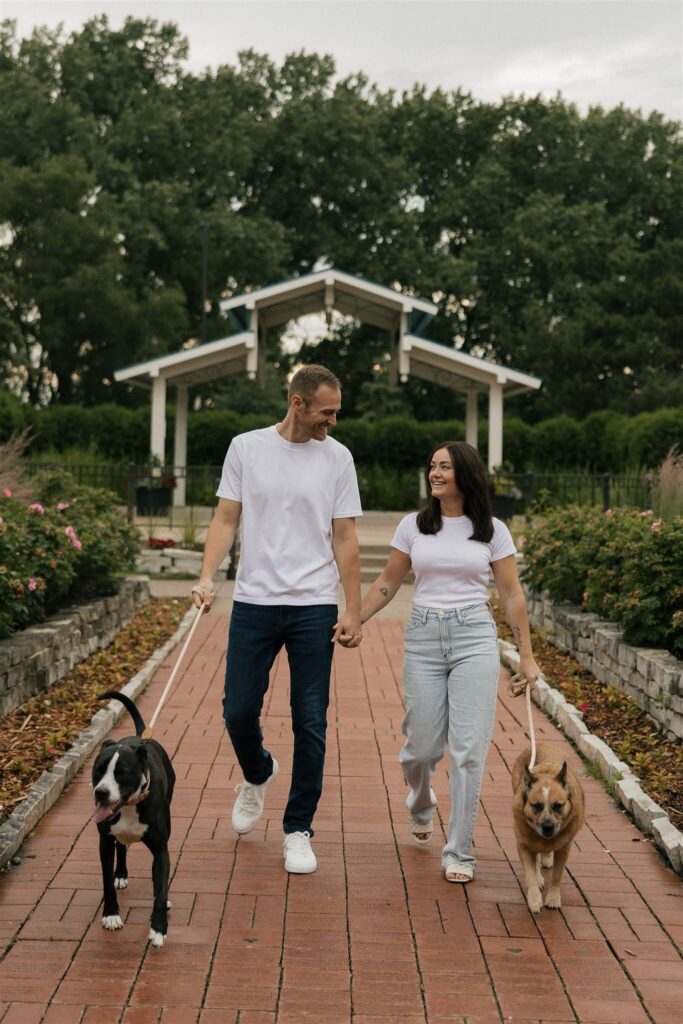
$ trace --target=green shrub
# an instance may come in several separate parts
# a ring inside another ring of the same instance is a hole
[[[547,590],[554,601],[577,603],[585,609],[617,623],[623,628],[625,641],[641,646],[666,647],[678,656],[683,655],[683,516],[666,520],[654,519],[652,513],[621,509],[605,513],[574,507],[549,513],[542,524],[530,531],[524,551],[526,563],[525,580],[534,590]]]
[[[28,407],[23,405],[20,400],[5,388],[0,386],[0,443],[9,439],[13,434],[18,433],[28,425]]]
[[[579,423],[568,416],[561,416],[538,423],[533,427],[531,440],[533,463],[540,469],[556,469],[579,466],[584,464]]]
[[[416,509],[419,503],[419,479],[417,471],[409,471],[379,466],[359,466],[357,472],[362,507],[366,510],[385,510],[404,511]]]
[[[618,472],[626,468],[627,454],[625,427],[628,418],[609,409],[589,414],[579,425],[581,459],[586,468],[593,472]],[[578,459],[576,464],[581,464]]]
[[[505,420],[504,427],[503,445],[504,453],[504,465],[507,470],[515,473],[522,472],[530,465],[532,449],[533,428],[517,417]]]
[[[581,422],[564,415],[529,426],[516,416],[504,422],[504,467],[509,472],[575,470],[622,473],[629,467],[656,466],[664,460],[670,448],[676,444],[683,450],[683,410],[667,409],[631,417],[608,411],[594,412]],[[103,460],[142,464],[149,459],[149,406],[130,409],[110,403],[92,408],[56,405],[37,410],[20,404],[9,392],[0,390],[0,440],[25,425],[33,426],[32,453],[96,445]],[[430,449],[443,440],[464,440],[466,428],[461,420],[421,422],[398,415],[377,420],[342,418],[332,434],[351,450],[358,465],[388,465],[404,469],[421,467]],[[241,414],[232,410],[212,409],[188,414],[188,457],[191,465],[221,465],[230,442],[237,433],[270,425],[275,421],[270,412]],[[174,407],[169,403],[167,410],[166,462],[170,465],[173,457]],[[486,461],[488,444],[488,422],[482,417],[478,425],[479,450]]]
[[[627,432],[628,436],[627,447],[627,457],[630,464],[636,466],[656,467],[663,462],[671,448],[676,446],[683,451],[683,410],[673,409],[664,409],[657,412],[641,414],[628,421]]]
[[[57,470],[39,475],[35,480],[39,500],[27,505],[10,494],[0,496],[0,637],[6,637],[16,630],[42,620],[45,616],[73,602],[117,592],[123,572],[133,568],[139,543],[137,532],[127,524],[116,508],[114,496],[103,490],[76,485],[68,474]]]

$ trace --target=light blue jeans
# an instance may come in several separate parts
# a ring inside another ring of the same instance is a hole
[[[406,742],[399,757],[410,791],[406,801],[409,813],[421,821],[429,821],[437,804],[430,783],[432,775],[448,744],[451,760],[449,781],[451,806],[446,843],[442,852],[442,866],[453,866],[472,877],[476,863],[471,847],[484,767],[493,732],[500,665],[495,624],[487,604],[481,603],[461,608],[436,609],[414,606],[405,632],[404,681],[406,712],[402,727]]]

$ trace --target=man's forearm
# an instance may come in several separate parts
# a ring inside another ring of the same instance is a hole
[[[333,544],[334,555],[344,592],[345,598],[346,610],[354,615],[359,615],[361,602],[360,581],[360,563],[359,548],[357,539],[355,536]]]
[[[236,525],[223,523],[215,515],[208,530],[205,543],[201,574],[201,579],[212,579],[224,559],[232,547],[236,532]]]

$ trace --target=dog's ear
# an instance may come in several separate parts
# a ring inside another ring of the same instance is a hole
[[[136,749],[138,759],[140,760],[141,764],[146,766],[147,764],[148,753],[146,744],[141,743]]]
[[[557,781],[566,789],[564,790],[568,789],[567,778],[568,765],[566,759],[562,765],[561,769],[555,777],[556,781]]]
[[[527,763],[524,767],[524,788],[525,794],[528,793],[535,780],[535,776],[530,770]]]
[[[109,746],[116,745],[116,741],[112,739],[107,739],[103,741],[101,748],[102,749],[109,747]]]

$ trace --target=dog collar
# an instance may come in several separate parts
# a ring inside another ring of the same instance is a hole
[[[139,795],[133,799],[128,801],[127,806],[134,806],[138,804],[144,800],[149,794],[151,789],[151,776],[147,775],[145,786]]]

